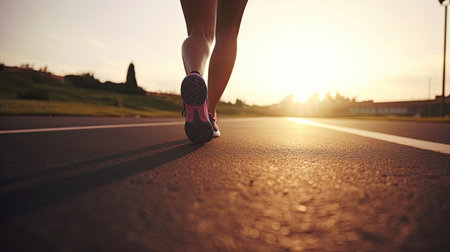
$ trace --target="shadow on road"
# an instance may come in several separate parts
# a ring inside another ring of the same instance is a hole
[[[173,161],[193,152],[204,145],[201,144],[194,144],[185,139],[156,145],[132,151],[118,154],[55,168],[51,170],[38,173],[30,174],[20,177],[12,178],[10,182],[21,181],[49,174],[53,172],[72,170],[109,161],[113,159],[124,158],[140,155],[140,157],[136,159],[119,163],[82,173],[42,182],[23,188],[18,189],[14,191],[6,192],[0,194],[1,210],[0,222],[3,222],[12,217],[17,216],[40,209],[40,208],[55,204],[64,200],[94,189],[145,171],[151,170],[164,164]],[[165,148],[169,149],[147,155],[144,153]]]
[[[64,173],[73,170],[79,169],[88,166],[99,164],[118,159],[125,158],[149,152],[150,151],[166,148],[177,145],[182,144],[186,144],[190,142],[185,139],[150,146],[127,152],[119,153],[94,159],[82,161],[62,166],[54,167],[46,170],[42,170],[25,174],[18,176],[6,178],[0,178],[0,186],[6,186],[10,184],[24,182],[28,180],[32,180],[41,177],[52,175],[56,175],[59,173]]]

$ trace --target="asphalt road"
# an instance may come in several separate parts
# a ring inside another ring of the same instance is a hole
[[[205,144],[194,144],[185,139],[182,119],[164,118],[153,119],[58,117],[0,117],[0,157],[1,251],[449,251],[450,244],[450,155],[295,122],[284,118],[222,119],[219,123],[223,135]],[[332,119],[311,119],[311,121],[441,143],[450,145],[450,124]],[[139,127],[75,129],[63,131],[29,132],[5,134],[4,130],[103,125],[137,124],[148,123]]]

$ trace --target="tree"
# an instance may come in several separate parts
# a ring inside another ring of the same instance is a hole
[[[331,96],[330,92],[327,92],[324,98],[323,97],[323,102],[327,103],[331,103],[334,102],[334,98]]]
[[[240,108],[244,107],[246,105],[245,102],[239,99],[236,99],[235,103],[235,107],[236,106]]]
[[[294,102],[294,98],[293,94],[289,94],[291,95],[287,95],[280,103],[286,105],[292,105]]]
[[[316,104],[320,102],[319,97],[317,92],[315,93],[308,98],[308,103],[311,104]]]
[[[126,81],[125,85],[130,88],[135,89],[138,87],[137,82],[135,77],[135,73],[134,64],[132,63],[130,63],[127,73]]]

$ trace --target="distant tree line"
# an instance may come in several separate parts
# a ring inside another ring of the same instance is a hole
[[[8,67],[1,63],[0,64],[0,71],[4,71],[6,69],[13,72],[20,72],[21,76],[27,77],[37,83],[42,83],[59,86],[62,82],[71,84],[80,87],[98,89],[131,94],[147,94],[145,90],[138,86],[135,75],[134,64],[130,63],[127,73],[126,81],[123,83],[117,83],[109,81],[102,82],[95,78],[93,73],[86,73],[79,75],[67,75],[63,77],[57,76],[48,71],[47,65],[36,70],[33,65],[27,63],[23,64],[19,67]],[[38,94],[30,96],[43,97],[42,92]],[[23,98],[27,97],[29,95],[19,95]]]

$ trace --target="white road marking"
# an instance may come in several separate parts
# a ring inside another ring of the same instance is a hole
[[[320,123],[298,118],[288,118],[288,120],[296,123],[313,126],[325,128],[348,133],[361,136],[399,144],[413,147],[421,149],[428,150],[448,154],[450,154],[450,145],[448,144],[439,143],[428,141],[404,137],[381,133],[364,130],[355,129],[332,125]]]
[[[185,121],[177,121],[173,122],[161,122],[147,123],[127,124],[105,125],[84,126],[72,127],[45,128],[31,129],[9,130],[0,130],[0,134],[15,134],[24,133],[47,132],[64,131],[83,130],[102,129],[119,128],[142,127],[166,126],[177,125],[183,125]]]
[[[177,125],[184,125],[185,121],[173,121],[169,122],[160,122],[146,123],[126,124],[104,125],[85,126],[67,127],[45,128],[30,129],[8,130],[0,130],[0,134],[13,134],[28,133],[47,132],[66,131],[83,130],[104,129],[119,128],[142,127],[168,126]],[[262,119],[260,118],[228,118],[226,119],[221,119],[220,122],[233,122],[252,121]]]
[[[448,154],[450,154],[450,145],[446,144],[398,136],[381,133],[338,126],[320,123],[298,118],[289,118],[287,119],[293,122],[308,125],[325,128],[357,135],[385,141],[433,151]],[[0,130],[0,134],[17,134],[26,133],[49,132],[65,131],[84,130],[105,129],[120,128],[143,127],[168,126],[179,125],[183,125],[185,121],[172,121],[170,122],[161,122],[145,123],[127,124],[105,125],[83,126],[69,127],[46,128],[11,130]],[[236,122],[265,120],[263,118],[235,118],[231,119],[222,119],[221,122]]]

